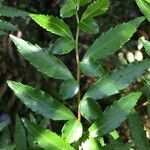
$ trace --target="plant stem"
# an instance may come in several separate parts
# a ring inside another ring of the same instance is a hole
[[[81,120],[81,114],[79,109],[79,105],[81,97],[80,90],[80,71],[79,64],[80,60],[79,59],[79,46],[78,48],[79,44],[78,46],[79,40],[78,42],[79,38],[79,28],[78,23],[79,25],[79,18],[77,10],[76,12],[76,18],[77,24],[76,39],[76,49],[75,47],[76,52],[76,56],[77,70],[77,81],[79,85],[79,90],[77,94],[78,106],[78,120],[82,121]]]

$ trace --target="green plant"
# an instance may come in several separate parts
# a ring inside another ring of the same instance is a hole
[[[29,108],[46,119],[59,120],[63,120],[67,121],[62,128],[62,135],[58,135],[50,130],[43,127],[37,124],[33,117],[29,120],[22,118],[23,124],[18,116],[16,118],[16,123],[14,140],[16,145],[16,149],[40,149],[40,148],[48,150],[52,149],[61,150],[71,150],[75,149],[92,150],[130,149],[133,143],[123,143],[116,130],[117,127],[129,117],[129,124],[134,143],[139,150],[149,150],[149,144],[144,132],[143,127],[137,114],[133,110],[142,93],[140,92],[123,93],[124,95],[118,100],[114,101],[112,105],[103,111],[97,101],[116,94],[127,87],[128,85],[137,80],[138,77],[141,76],[150,65],[150,60],[144,60],[141,62],[136,62],[122,66],[120,66],[110,72],[102,66],[99,60],[101,61],[109,55],[113,54],[127,42],[129,41],[139,26],[145,19],[145,17],[140,17],[112,28],[97,38],[93,44],[89,47],[82,60],[80,62],[79,39],[80,30],[81,31],[92,34],[98,33],[99,29],[94,17],[102,14],[106,12],[109,6],[109,0],[97,0],[93,1],[89,0],[68,0],[65,5],[61,8],[60,15],[63,19],[74,15],[76,16],[77,26],[75,37],[66,23],[57,17],[46,15],[30,14],[30,18],[46,30],[61,37],[53,44],[50,52],[46,51],[36,44],[34,45],[12,35],[9,36],[15,44],[18,50],[24,57],[28,61],[41,72],[52,78],[58,79],[63,81],[60,87],[60,99],[64,101],[75,96],[76,94],[76,101],[77,109],[74,114],[73,111],[65,106],[62,101],[60,102],[48,94],[36,88],[13,81],[7,81],[8,85],[14,92],[17,97]],[[75,49],[75,52],[77,68],[76,79],[60,59],[56,58],[54,54],[67,54]],[[82,98],[80,78],[81,80],[81,71],[86,75],[97,78],[96,83],[92,84]],[[79,15],[79,8],[85,4],[89,6],[87,8],[81,17]],[[104,136],[108,136],[111,142],[105,143],[104,141]],[[148,41],[142,40],[143,45],[148,49],[147,42]],[[82,121],[81,114],[89,122]],[[24,125],[28,132],[26,136]],[[139,137],[140,132],[143,138]],[[140,125],[135,128],[136,124]]]
[[[18,9],[6,6],[0,6],[0,17],[12,17],[10,18],[19,17],[23,17],[27,16],[27,13]],[[14,32],[12,31],[17,31],[18,29],[18,27],[9,22],[2,20],[0,20],[0,36],[8,34],[6,33],[10,31]]]

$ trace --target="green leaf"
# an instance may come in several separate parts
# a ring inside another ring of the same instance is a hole
[[[77,0],[80,2],[78,2],[80,6],[90,3],[92,0]]]
[[[15,26],[12,24],[8,22],[0,20],[0,30],[9,31],[17,31],[18,30],[17,26]]]
[[[141,41],[145,49],[147,54],[150,56],[150,42],[146,40],[144,40],[142,39]]]
[[[41,72],[44,73],[50,77],[52,77],[58,79],[72,79],[73,77],[70,72],[67,68],[62,62],[62,61],[57,58],[53,55],[43,50],[40,46],[31,44],[31,43],[25,41],[12,35],[10,35],[10,37],[15,44],[18,49],[18,50],[25,58],[26,59]]]
[[[99,32],[99,27],[95,20],[93,19],[87,19],[89,20],[84,20],[80,23],[79,24],[80,29],[84,32],[92,34],[95,34]]]
[[[66,80],[62,83],[60,87],[60,91],[59,92],[63,100],[65,100],[69,98],[71,98],[75,95],[76,95],[79,90],[79,85],[77,81],[73,79],[69,79],[71,80]]]
[[[14,140],[16,146],[16,150],[27,150],[27,142],[25,130],[21,120],[17,114],[16,117],[16,122],[14,123],[16,123],[15,127]]]
[[[102,34],[90,47],[87,52],[84,56],[83,60],[87,61],[88,60],[92,58],[96,61],[96,60],[104,58],[109,55],[113,54],[113,53],[124,45],[132,36],[136,31],[138,26],[144,21],[144,17],[141,17],[137,18],[128,22],[129,23],[124,23],[115,27],[116,28],[111,28],[110,30],[105,33]]]
[[[98,141],[94,138],[89,137],[89,139],[87,139],[84,143],[83,141],[82,146],[83,150],[101,150],[102,148],[99,142],[100,141]]]
[[[114,129],[118,127],[123,121],[125,121],[128,115],[134,107],[136,104],[138,99],[140,98],[141,94],[140,92],[134,92],[126,96],[121,98],[121,99],[115,102],[103,112],[103,118],[105,119],[99,119],[93,123],[91,127],[89,128],[90,136],[93,137],[102,136],[110,132]]]
[[[28,13],[24,11],[11,7],[5,6],[0,6],[0,16],[13,17],[23,17],[28,15]]]
[[[92,1],[90,0],[69,0],[66,2],[67,3],[63,5],[60,11],[60,15],[63,19],[64,18],[70,17],[76,14],[76,11],[77,7],[84,5]]]
[[[62,137],[69,143],[77,142],[82,135],[83,130],[82,125],[79,120],[75,119],[73,120],[71,120],[66,123],[65,124],[63,128],[62,129]]]
[[[70,29],[68,25],[66,25],[64,21],[61,19],[60,19],[57,17],[45,15],[35,14],[30,14],[31,19],[33,20],[43,28],[52,33],[59,35],[63,37],[71,37],[69,38],[73,39],[73,37]]]
[[[96,101],[93,100],[88,98],[89,99],[85,99],[80,102],[80,106],[79,104],[81,114],[88,120],[93,120],[91,121],[96,120],[98,120],[96,119],[101,118],[102,120],[103,116],[101,109],[99,105]]]
[[[76,9],[74,8],[70,2],[69,2],[64,5],[62,7],[60,11],[60,16],[63,18],[71,17],[72,16],[76,13]]]
[[[86,93],[83,98],[84,99],[88,98],[88,97],[93,99],[96,100],[119,93],[119,90],[121,90],[125,88],[131,83],[136,80],[139,76],[143,74],[146,69],[149,68],[150,64],[150,61],[148,60],[144,60],[144,61],[136,63],[129,64],[125,66],[119,67],[121,68],[116,69],[110,73],[109,73],[106,75],[101,79],[100,79],[90,87],[90,88]]]
[[[33,123],[28,122],[30,121],[24,120],[24,124],[29,133],[33,138],[36,143],[42,148],[46,150],[74,150],[74,148],[73,148],[63,139],[56,134],[52,132],[52,131],[48,129],[44,129],[38,126]]]
[[[137,4],[141,11],[149,21],[150,23],[150,2],[145,0],[135,0]]]
[[[53,45],[51,48],[52,53],[55,54],[59,54],[60,55],[69,53],[70,51],[74,49],[76,44],[75,45],[75,41],[69,38],[59,38]]]
[[[132,143],[125,143],[121,142],[117,139],[118,140],[114,140],[113,143],[108,144],[101,149],[103,150],[131,150],[132,145],[130,144]]]
[[[4,147],[6,148],[0,148],[0,150],[14,150],[15,149],[15,145],[10,145],[8,146]]]
[[[99,62],[96,62],[92,59],[85,59],[81,62],[80,63],[80,68],[82,72],[89,76],[94,77],[102,77],[103,76],[105,72],[103,68],[100,64]]]
[[[96,0],[88,6],[86,10],[83,14],[81,20],[81,22],[84,20],[90,19],[91,18],[102,14],[106,12],[108,8],[109,4],[109,0]]]
[[[146,139],[146,135],[144,131],[144,126],[141,121],[138,115],[135,111],[132,111],[130,115],[129,114],[129,119],[128,123],[129,121],[129,126],[133,140],[137,148],[137,150],[149,150],[150,146],[150,145],[147,138]]]
[[[7,81],[9,87],[13,90],[15,94],[24,104],[35,112],[36,112],[41,115],[47,118],[55,120],[70,120],[75,118],[72,112],[66,107],[61,103],[58,101],[53,99],[51,96],[44,92],[38,89],[36,89],[26,85],[12,81]]]

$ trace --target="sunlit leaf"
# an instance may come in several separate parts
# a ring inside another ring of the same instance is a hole
[[[94,100],[98,100],[103,98],[109,96],[119,93],[119,91],[125,88],[131,83],[135,81],[136,81],[137,78],[144,73],[146,69],[150,67],[150,62],[149,60],[145,60],[143,61],[138,63],[134,63],[124,66],[121,67],[112,71],[113,72],[109,73],[103,77],[104,78],[98,80],[97,82],[92,85],[86,93],[83,98],[84,99],[89,98],[87,97],[94,99]]]
[[[127,117],[136,104],[141,95],[141,93],[139,92],[135,92],[123,97],[119,100],[114,102],[110,107],[106,108],[106,109],[103,113],[103,118],[105,119],[99,119],[95,121],[89,129],[90,135],[91,137],[95,137],[102,136],[110,132],[114,129],[118,127],[122,122],[126,120]]]
[[[81,101],[80,104],[80,111],[83,116],[88,120],[92,120],[92,121],[97,119],[100,118],[102,119],[103,117],[103,115],[100,107],[98,103],[95,101],[91,99],[85,99]]]
[[[78,141],[78,140],[82,135],[82,131],[83,133],[82,129],[83,131],[82,125],[79,120],[71,120],[66,123],[65,124],[63,128],[62,129],[62,136],[68,143],[72,143],[76,141]]]
[[[73,148],[62,138],[50,130],[48,129],[44,129],[38,126],[33,123],[28,122],[30,121],[24,120],[24,124],[29,133],[37,144],[42,148],[46,150],[63,150],[61,149],[68,150],[74,150],[74,148]]]
[[[57,58],[52,54],[48,53],[43,49],[39,46],[38,45],[34,45],[28,42],[16,37],[12,35],[10,35],[10,37],[15,44],[18,50],[25,58],[26,59],[41,72],[44,73],[50,77],[52,77],[58,79],[71,79],[73,78],[70,72],[67,68],[62,62],[61,60]]]
[[[38,89],[33,88],[29,86],[21,84],[22,83],[11,81],[7,81],[8,85],[13,91],[18,98],[28,107],[39,114],[47,118],[55,120],[70,120],[75,118],[72,112],[66,107],[63,104],[56,100],[51,97],[51,96],[44,92]]]
[[[60,92],[60,96],[65,100],[66,99],[71,98],[75,95],[76,95],[79,90],[79,85],[77,81],[70,79],[72,80],[66,80],[62,83],[60,87],[60,91],[58,92]]]
[[[149,21],[150,23],[150,1],[148,0],[135,0],[137,4],[141,11]]]
[[[59,55],[63,54],[67,54],[68,53],[75,48],[75,41],[71,40],[73,39],[67,38],[60,38],[57,40],[56,41],[51,48],[52,53],[55,54],[59,54]]]
[[[73,38],[72,35],[71,31],[68,25],[66,24],[65,23],[62,19],[60,19],[57,17],[47,15],[35,14],[30,14],[30,16],[36,23],[40,25],[40,26],[48,31],[61,36],[64,37],[68,37]]]
[[[93,59],[96,61],[96,60],[104,58],[107,56],[112,54],[120,48],[128,41],[129,41],[132,36],[137,30],[138,26],[144,21],[144,17],[140,17],[125,23],[124,23],[115,27],[116,28],[112,28],[105,33],[104,33],[98,38],[97,39],[90,47],[84,56],[83,61],[86,61],[92,58]]]
[[[109,0],[96,0],[88,6],[86,10],[83,14],[81,19],[81,23],[83,20],[86,20],[99,15],[105,13],[108,8],[109,4]]]

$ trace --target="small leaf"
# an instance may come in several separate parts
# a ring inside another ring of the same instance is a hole
[[[93,19],[87,19],[89,20],[84,20],[80,23],[79,24],[80,29],[84,32],[92,34],[95,34],[99,32],[99,27],[95,20]]]
[[[80,68],[82,72],[89,76],[94,77],[102,77],[103,76],[105,72],[103,68],[100,64],[101,63],[96,62],[92,59],[85,59],[81,62],[80,63]]]
[[[28,15],[28,13],[24,11],[11,7],[5,6],[0,6],[0,16],[13,17],[23,17]]]
[[[75,118],[72,112],[66,107],[61,103],[59,101],[55,100],[49,95],[38,89],[36,89],[26,85],[24,85],[18,82],[19,83],[12,81],[7,81],[9,87],[13,90],[15,94],[24,104],[35,112],[36,112],[41,115],[47,118],[55,120],[70,120]]]
[[[141,93],[139,92],[134,92],[130,94],[124,97],[123,97],[119,100],[115,102],[103,112],[103,118],[105,119],[99,119],[93,123],[91,127],[89,128],[90,136],[93,137],[102,136],[110,132],[114,129],[118,127],[123,121],[125,121],[128,115],[134,107],[136,104],[141,95]]]
[[[96,0],[88,6],[86,10],[83,14],[81,20],[81,22],[84,20],[90,19],[91,18],[102,14],[106,12],[108,8],[109,4],[109,0]]]
[[[101,118],[102,120],[103,116],[103,115],[100,107],[98,103],[95,101],[91,99],[85,99],[81,101],[80,104],[80,111],[83,116],[88,120],[93,120],[91,121],[96,120],[99,118]]]
[[[135,0],[137,4],[141,11],[149,21],[150,23],[150,2],[145,0]]]
[[[62,83],[60,87],[60,91],[59,91],[61,96],[63,100],[65,100],[69,98],[71,98],[75,95],[76,95],[79,90],[79,86],[78,82],[72,79],[68,80],[66,80]]]
[[[150,145],[147,138],[146,139],[146,135],[144,131],[144,126],[141,121],[138,115],[135,111],[134,111],[133,110],[129,116],[129,126],[133,140],[137,148],[137,150],[149,150],[150,146]]]
[[[82,125],[79,120],[71,120],[66,123],[65,124],[63,128],[62,129],[62,137],[69,143],[77,142],[82,135],[83,130]]]
[[[64,21],[61,19],[60,19],[57,17],[45,15],[35,14],[30,14],[31,19],[33,20],[43,28],[47,30],[48,31],[61,36],[64,37],[71,37],[69,38],[73,39],[73,37],[70,29],[68,25],[66,25]]]
[[[76,13],[76,9],[74,8],[70,2],[69,2],[64,5],[62,7],[60,11],[60,16],[63,18],[71,17],[72,16]]]
[[[128,22],[129,23],[124,23],[115,27],[116,28],[111,28],[110,30],[105,33],[102,34],[90,47],[84,56],[83,60],[87,60],[91,59],[91,58],[95,60],[95,61],[106,57],[107,56],[112,54],[117,50],[123,46],[131,37],[136,31],[138,26],[144,21],[144,17],[140,17],[138,18],[137,18]]]
[[[57,58],[53,55],[48,53],[41,48],[40,46],[36,45],[34,45],[28,42],[16,37],[12,35],[10,35],[10,37],[15,44],[18,49],[18,50],[25,58],[26,59],[41,72],[44,73],[50,77],[52,77],[58,79],[72,79],[73,77],[70,72],[67,68],[62,62],[62,61]]]
[[[51,48],[52,53],[55,54],[59,54],[60,55],[69,53],[69,52],[75,48],[75,41],[71,40],[73,39],[67,38],[59,38],[53,45]]]
[[[95,138],[88,137],[90,138],[88,139],[84,142],[83,141],[82,146],[83,150],[101,150],[102,148],[99,141],[95,140],[97,139]]]
[[[63,19],[64,18],[70,17],[76,14],[77,7],[84,5],[92,1],[90,0],[69,0],[66,2],[67,3],[63,5],[60,11],[60,15]]]
[[[15,127],[14,140],[16,146],[16,150],[27,150],[27,142],[25,130],[21,120],[17,114],[16,118],[16,122],[14,123],[16,123]]]
[[[131,83],[136,80],[139,76],[143,74],[146,69],[150,67],[150,61],[148,60],[144,60],[144,61],[137,63],[132,63],[128,65],[120,67],[121,68],[116,69],[110,73],[106,75],[101,79],[100,79],[90,87],[90,88],[86,93],[83,98],[84,99],[88,98],[88,97],[93,99],[96,100],[119,93],[119,90],[121,90],[125,88]]]
[[[0,30],[9,31],[17,31],[18,30],[17,26],[14,25],[8,22],[0,20]]]
[[[145,49],[147,54],[150,56],[150,41],[145,40],[141,40],[142,43]]]
[[[48,129],[44,129],[38,126],[33,123],[28,122],[30,121],[24,120],[24,124],[29,133],[37,144],[42,148],[46,150],[62,150],[62,147],[65,150],[74,150],[74,148],[73,148],[63,139],[56,134],[52,132],[52,131]]]

